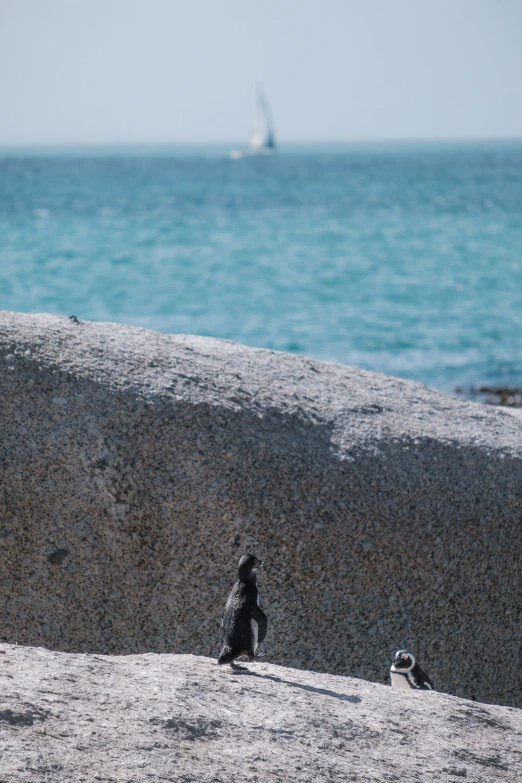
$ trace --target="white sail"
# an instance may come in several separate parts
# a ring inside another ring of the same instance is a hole
[[[263,147],[275,149],[275,133],[273,119],[271,110],[267,100],[262,91],[260,90],[258,94],[259,98],[259,102],[265,121],[265,136],[263,144]]]
[[[258,95],[258,98],[250,140],[250,148],[259,148],[263,146],[265,134],[265,119],[261,104]]]
[[[235,159],[253,155],[266,155],[273,154],[276,147],[274,125],[271,110],[261,88],[257,87],[257,94],[256,107],[253,125],[248,148],[231,151],[230,156]]]

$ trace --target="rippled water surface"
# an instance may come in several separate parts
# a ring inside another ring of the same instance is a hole
[[[161,331],[210,335],[359,366],[417,380],[444,390],[477,383],[522,385],[522,143],[502,143],[288,148],[273,158],[230,160],[225,149],[211,148],[6,152],[0,155],[0,308],[29,312],[48,312],[88,319],[126,322]]]

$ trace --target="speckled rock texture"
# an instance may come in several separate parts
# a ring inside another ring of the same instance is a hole
[[[172,652],[216,655],[220,648],[220,616],[240,555],[250,550],[266,561],[260,580],[261,603],[270,620],[265,652],[269,662],[384,681],[393,651],[410,647],[441,691],[514,706],[521,705],[522,579],[522,422],[497,408],[463,402],[413,383],[356,369],[208,338],[162,335],[122,325],[72,322],[66,318],[5,313],[0,314],[0,639],[64,651],[110,653]]]
[[[4,783],[166,783],[347,783],[432,783],[464,780],[468,783],[519,783],[522,778],[522,711],[512,708],[485,705],[438,693],[401,691],[356,679],[281,667],[263,663],[248,666],[253,673],[236,675],[207,658],[186,655],[135,655],[117,657],[51,652],[44,649],[2,646],[0,669],[0,780]]]

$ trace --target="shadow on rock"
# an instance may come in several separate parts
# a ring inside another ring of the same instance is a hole
[[[359,703],[363,701],[359,696],[353,696],[342,694],[322,688],[317,688],[299,683],[286,680],[276,676],[267,674],[259,674],[255,672],[250,672],[255,676],[291,686],[297,688],[310,692],[335,698],[341,701],[347,701],[353,703]]]

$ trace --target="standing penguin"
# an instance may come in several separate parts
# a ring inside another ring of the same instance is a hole
[[[241,656],[247,656],[250,661],[254,660],[257,646],[265,639],[267,631],[267,617],[259,606],[259,595],[256,580],[256,572],[263,564],[253,554],[242,555],[238,565],[238,577],[227,600],[222,619],[222,625],[224,634],[223,647],[218,659],[218,664],[225,664],[229,663],[234,670],[244,669],[233,662]]]
[[[416,661],[414,655],[406,650],[399,650],[396,654],[390,668],[391,683],[392,687],[406,689],[435,690],[433,683],[429,677]]]

